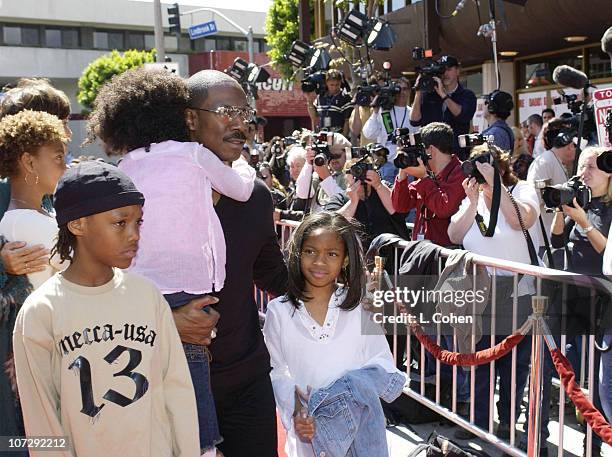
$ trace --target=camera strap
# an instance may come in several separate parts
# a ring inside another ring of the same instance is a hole
[[[483,217],[477,211],[475,218],[477,224],[481,233],[485,237],[493,237],[497,223],[501,197],[501,179],[496,168],[495,167],[493,190],[491,209],[490,211],[489,226],[487,227]]]
[[[546,230],[541,213],[539,216],[539,220],[541,232],[544,240],[546,253],[547,256],[549,261],[549,268],[555,268],[554,258],[553,260],[552,252]]]
[[[512,194],[512,191],[508,191],[508,195],[513,205],[517,215],[521,229],[526,240],[527,245],[531,263],[530,265],[539,266],[539,260],[535,248],[533,241],[530,234],[526,228],[523,220],[517,203]],[[511,189],[513,190],[515,186]]]

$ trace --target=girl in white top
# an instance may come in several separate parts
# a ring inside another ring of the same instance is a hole
[[[10,178],[11,188],[11,200],[7,211],[0,222],[0,234],[10,241],[23,241],[30,245],[43,245],[50,250],[54,244],[58,229],[54,215],[41,207],[44,196],[52,194],[59,179],[66,170],[65,160],[66,144],[68,137],[62,121],[55,116],[44,112],[25,110],[17,114],[5,116],[0,123],[0,176]],[[27,276],[35,290],[56,272],[66,267],[53,259],[41,268],[38,263],[26,267]]]
[[[328,386],[348,372],[368,365],[377,364],[390,373],[397,371],[387,342],[379,326],[377,332],[365,332],[361,326],[371,321],[360,304],[365,290],[365,270],[360,246],[354,225],[338,213],[320,212],[306,218],[296,230],[290,243],[288,261],[289,285],[287,294],[268,303],[264,331],[265,340],[271,357],[271,377],[278,409],[287,432],[286,451],[289,457],[314,456],[311,441],[317,428],[313,418],[295,414],[302,409],[300,402],[296,402],[296,393],[306,400],[312,390]]]

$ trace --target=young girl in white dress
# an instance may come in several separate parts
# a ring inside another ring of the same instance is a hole
[[[397,372],[388,344],[382,332],[371,334],[362,331],[362,323],[370,317],[361,305],[365,292],[366,278],[362,252],[355,225],[338,213],[323,212],[308,216],[296,230],[290,243],[288,260],[289,278],[288,294],[269,302],[264,329],[265,340],[271,357],[271,377],[278,409],[287,434],[285,449],[289,457],[315,456],[311,444],[317,425],[313,417],[303,417],[298,395],[305,399],[311,391],[328,386],[350,371],[376,364],[390,373]]]

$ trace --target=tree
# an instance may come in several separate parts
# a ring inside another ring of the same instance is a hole
[[[293,72],[292,66],[287,60],[285,56],[289,54],[292,42],[298,39],[299,32],[298,25],[298,0],[273,0],[267,15],[266,20],[265,29],[267,37],[267,43],[270,49],[267,54],[273,62],[275,62],[274,66],[284,79],[291,79]]]
[[[97,58],[86,67],[78,81],[77,101],[90,111],[100,88],[115,75],[122,73],[130,69],[142,66],[146,63],[155,62],[156,50],[146,51],[130,50],[126,51],[122,54],[115,50],[108,54]]]

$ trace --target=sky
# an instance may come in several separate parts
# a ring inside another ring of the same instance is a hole
[[[217,8],[222,9],[231,9],[235,10],[248,11],[267,12],[271,3],[271,0],[178,0],[179,5]],[[166,6],[175,2],[170,0],[162,0],[162,6]],[[152,0],[131,0],[136,1],[152,2]]]

